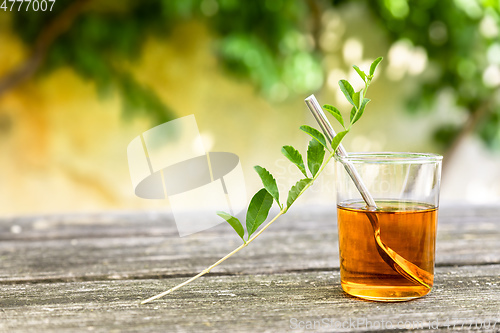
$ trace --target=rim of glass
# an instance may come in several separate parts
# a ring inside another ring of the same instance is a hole
[[[439,162],[443,159],[442,155],[431,153],[398,152],[353,152],[344,157],[336,155],[336,159],[342,162],[350,162],[354,163],[358,162],[367,163],[432,163]]]

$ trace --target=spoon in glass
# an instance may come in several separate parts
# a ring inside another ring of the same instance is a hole
[[[377,215],[378,208],[374,199],[369,192],[366,186],[363,182],[359,174],[351,162],[342,158],[348,157],[348,154],[342,144],[339,145],[335,153],[340,157],[340,161],[353,181],[356,187],[359,191],[368,208],[366,214],[372,226],[377,250],[382,259],[395,271],[409,280],[426,287],[431,288],[433,284],[433,275],[422,269],[404,258],[388,246],[383,241],[380,236],[380,226]],[[329,122],[314,95],[311,95],[304,100],[306,104],[321,128],[329,143],[332,141],[336,134],[333,128]]]

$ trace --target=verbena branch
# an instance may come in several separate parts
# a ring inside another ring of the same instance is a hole
[[[365,88],[356,93],[347,80],[340,80],[339,85],[346,98],[353,105],[349,127],[345,128],[340,111],[331,105],[325,105],[324,109],[328,111],[337,119],[345,130],[338,133],[333,139],[329,136],[328,142],[324,135],[316,129],[306,125],[301,126],[300,129],[312,137],[307,150],[307,165],[312,176],[309,177],[301,154],[294,148],[290,146],[283,146],[282,151],[283,155],[296,165],[305,177],[301,179],[289,190],[286,207],[280,203],[278,187],[275,178],[264,168],[256,165],[255,169],[265,186],[255,194],[251,200],[247,212],[246,223],[248,239],[245,243],[243,227],[239,219],[225,212],[220,211],[216,213],[228,222],[243,240],[243,244],[196,275],[182,283],[166,291],[142,301],[141,304],[145,304],[162,297],[198,279],[254,241],[257,237],[282,215],[286,213],[297,199],[310,187],[311,187],[334,155],[343,138],[350,130],[352,126],[362,115],[365,107],[369,100],[364,98],[367,89],[373,77],[375,70],[382,59],[380,56],[371,64],[369,75],[360,70],[357,66],[353,66],[365,83]],[[280,212],[266,224],[253,236],[252,235],[266,219],[274,199],[280,208]],[[329,152],[327,159],[324,159],[325,149]]]
[[[285,207],[273,218],[266,224],[254,235],[245,243],[242,244],[231,252],[219,260],[196,275],[187,280],[180,284],[170,289],[159,294],[149,298],[141,302],[140,304],[145,304],[162,297],[192,282],[210,272],[214,268],[247,246],[252,242],[265,230],[273,223],[282,215],[286,213],[290,207]],[[298,196],[299,197],[310,187],[319,176],[322,172],[328,163],[334,155],[334,152],[329,154],[327,159],[323,163],[320,169],[317,173],[312,179],[302,190]]]

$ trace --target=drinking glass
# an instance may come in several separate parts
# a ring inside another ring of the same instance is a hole
[[[442,156],[433,154],[386,152],[378,153],[352,153],[345,157],[336,157],[337,218],[338,226],[341,284],[344,291],[348,294],[366,299],[380,301],[402,301],[424,296],[430,292],[433,284],[435,255],[435,246]],[[356,170],[371,195],[375,200],[376,207],[368,207],[347,171],[349,165]]]

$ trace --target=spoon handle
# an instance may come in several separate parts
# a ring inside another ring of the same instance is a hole
[[[380,236],[380,226],[376,212],[371,212],[367,211],[366,214],[371,224],[374,231],[374,236],[377,249],[382,259],[394,270],[398,273],[414,283],[423,285],[428,288],[432,288],[433,275],[427,272],[404,258],[384,243]],[[336,134],[315,97],[313,94],[305,99],[306,104],[318,123],[330,143]],[[353,164],[349,161],[341,161],[342,163],[370,210],[376,210],[377,206],[374,200]],[[348,155],[341,143],[335,153],[341,157],[347,157]]]
[[[327,138],[328,142],[332,141],[336,134],[333,128],[326,117],[322,109],[314,95],[311,95],[304,100],[306,104],[318,123]],[[375,201],[369,192],[366,186],[363,182],[359,174],[352,163],[348,161],[342,162],[346,170],[366,203],[370,209],[376,209],[377,207]],[[346,157],[349,155],[341,143],[340,143],[336,151],[336,154],[341,157]]]

